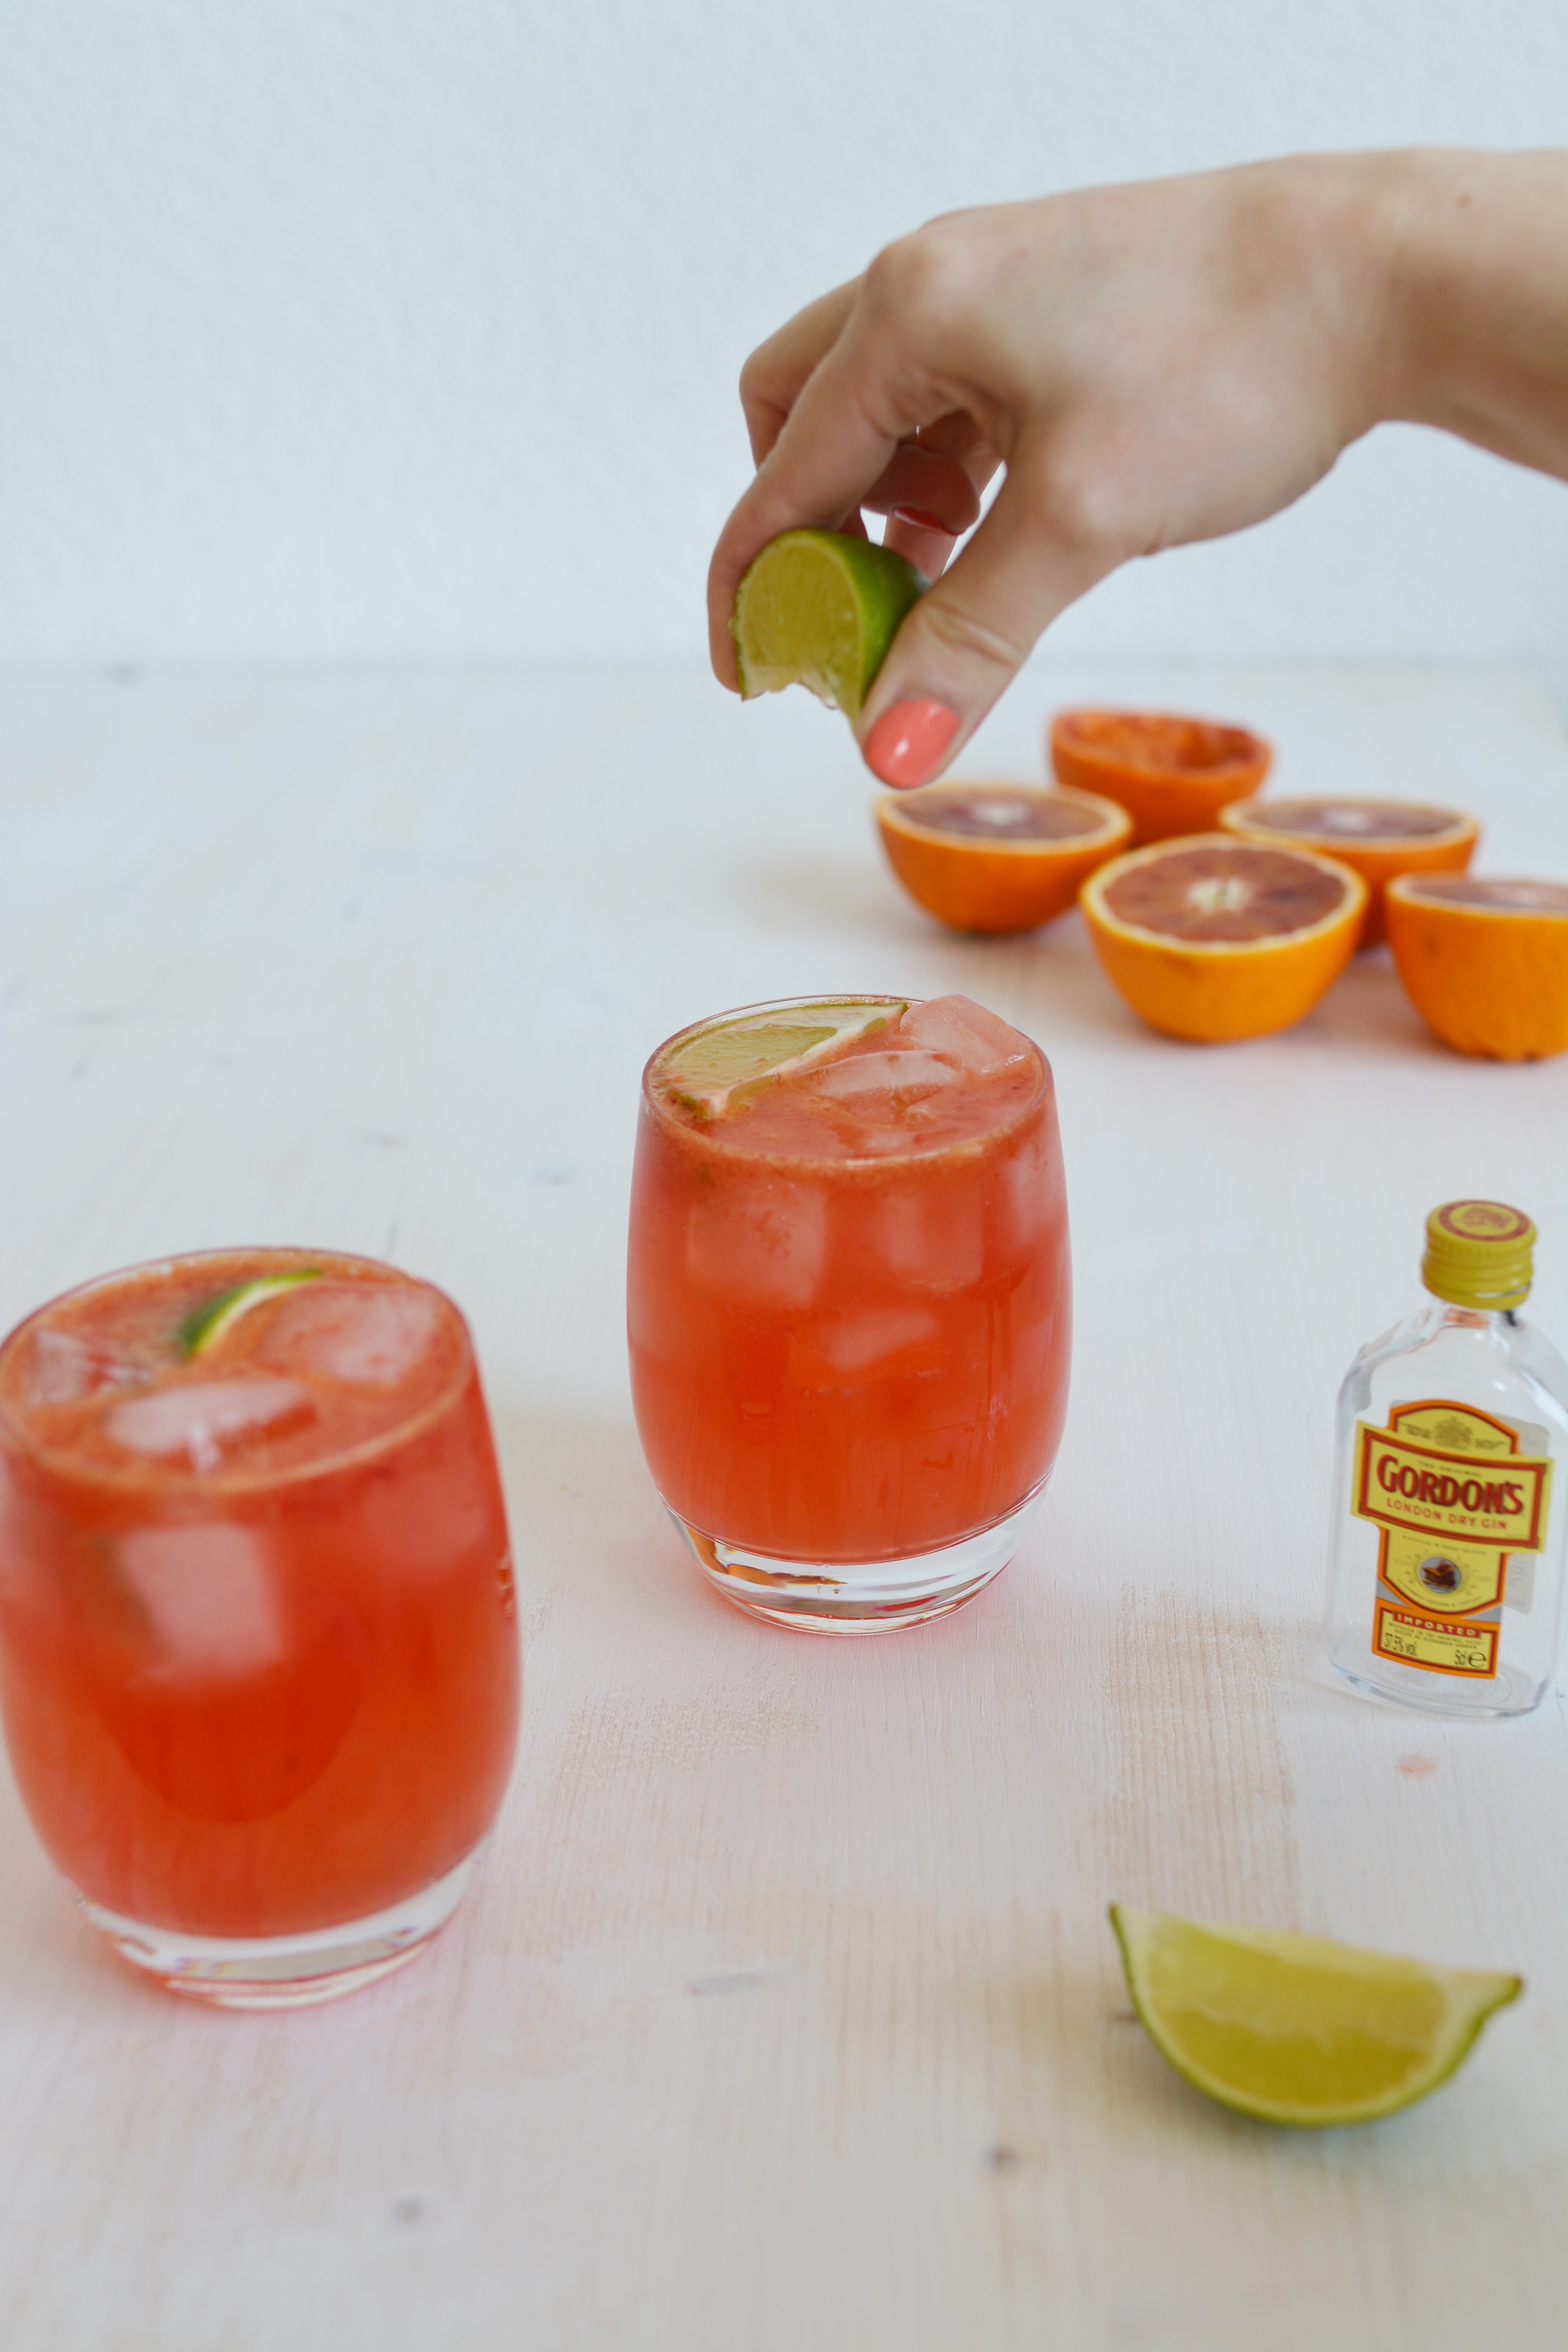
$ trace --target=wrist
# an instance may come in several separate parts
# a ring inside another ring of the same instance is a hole
[[[1400,413],[1405,365],[1394,289],[1398,274],[1403,192],[1399,156],[1376,154],[1307,155],[1243,168],[1248,239],[1254,268],[1273,295],[1281,350],[1291,352],[1295,384],[1310,388],[1329,447],[1325,462],[1376,425]]]
[[[1373,392],[1377,421],[1408,421],[1445,429],[1518,461],[1561,473],[1568,457],[1568,157],[1550,152],[1503,154],[1469,151],[1415,150],[1362,159],[1373,172],[1376,194],[1368,215],[1373,268],[1380,284],[1384,323]]]
[[[1373,153],[1299,158],[1303,178],[1303,215],[1318,280],[1317,313],[1322,332],[1331,339],[1343,446],[1378,425],[1408,415],[1409,384],[1418,372],[1413,363],[1408,278],[1410,223],[1420,204],[1403,153]]]

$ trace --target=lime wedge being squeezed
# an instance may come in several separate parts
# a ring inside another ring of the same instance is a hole
[[[705,1026],[678,1041],[655,1074],[656,1082],[684,1108],[717,1118],[727,1108],[732,1092],[763,1078],[782,1076],[816,1063],[840,1045],[885,1027],[908,1009],[901,1000],[831,1003],[762,1012]]]
[[[786,532],[765,545],[741,579],[731,620],[742,695],[747,699],[798,682],[855,719],[900,623],[929,583],[908,560],[873,542],[816,528]]]
[[[1110,1906],[1133,2008],[1161,2053],[1193,2085],[1226,2105],[1262,2120],[1300,2127],[1346,2125],[1386,2117],[1424,2096],[1455,2074],[1492,2013],[1516,1998],[1523,1985],[1517,1975],[1447,1969],[1303,1936],[1248,1927],[1210,1926]]]

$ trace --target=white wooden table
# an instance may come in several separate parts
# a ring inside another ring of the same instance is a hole
[[[0,687],[1,1312],[6,1323],[58,1287],[121,1262],[225,1241],[305,1241],[386,1254],[451,1287],[476,1323],[506,1468],[521,1571],[529,1689],[519,1769],[481,1888],[439,1945],[401,1977],[340,2006],[287,2019],[205,2016],[120,1971],[77,1918],[7,1789],[0,1796],[0,2341],[9,2352],[1558,2352],[1568,2336],[1568,1742],[1560,1699],[1521,1726],[1449,1727],[1343,1696],[1315,1673],[1332,1395],[1351,1353],[1414,1303],[1422,1216],[1443,1196],[1493,1192],[1532,1210],[1542,1230],[1535,1312],[1568,1344],[1568,1067],[1467,1064],[1427,1039],[1382,957],[1363,961],[1296,1034],[1240,1049],[1185,1049],[1142,1031],[1098,975],[1075,919],[1017,944],[962,942],[926,923],[882,871],[847,733],[800,695],[743,711],[699,677],[669,674],[245,680],[20,679]],[[624,1218],[638,1067],[657,1040],[707,1010],[803,990],[968,991],[1033,1031],[1057,1066],[1073,1213],[1079,1316],[1073,1409],[1054,1488],[1024,1554],[976,1605],[936,1627],[842,1646],[750,1624],[703,1590],[651,1492],[630,1420],[621,1332]],[[1456,2083],[1407,2116],[1359,2134],[1283,2136],[1228,2116],[1168,2073],[1129,2015],[1103,1912],[1110,1896],[1525,1971],[1530,1988]],[[1518,673],[1130,671],[1026,678],[964,765],[1034,777],[1042,716],[1069,698],[1170,702],[1254,722],[1279,743],[1279,788],[1425,793],[1481,813],[1486,868],[1568,875],[1568,750],[1541,691]]]

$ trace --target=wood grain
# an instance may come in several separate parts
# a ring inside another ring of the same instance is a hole
[[[847,734],[800,696],[742,709],[694,677],[616,675],[8,681],[0,690],[6,852],[0,876],[0,1315],[115,1263],[224,1241],[300,1241],[383,1253],[447,1285],[475,1321],[509,1482],[529,1671],[523,1750],[487,1872],[466,1912],[415,1969],[339,2008],[288,2019],[205,2017],[165,2001],[101,1953],[0,1789],[0,2343],[19,2352],[408,2352],[434,2342],[476,2352],[1557,2352],[1568,2307],[1568,1737],[1560,1696],[1519,1726],[1447,1727],[1351,1700],[1316,1670],[1331,1402],[1349,1355],[1412,1302],[1424,1212],[1460,1192],[1519,1198],[1542,1226],[1538,1318],[1568,1342],[1568,1086],[1562,1065],[1509,1070],[1457,1060],[1426,1037],[1382,955],[1363,960],[1298,1032],[1239,1049],[1184,1049],[1143,1032],[1100,980],[1074,919],[1014,944],[949,938],[902,900],[879,863]],[[1020,1559],[969,1612],[886,1642],[835,1646],[748,1623],[701,1588],[647,1485],[628,1414],[621,1319],[625,1203],[638,1066],[665,1034],[721,1004],[835,987],[968,991],[1033,1031],[1057,1066],[1074,1223],[1079,1332],[1069,1432],[1049,1502]],[[1454,2084],[1410,2115],[1361,2134],[1275,2135],[1206,2105],[1167,2071],[1130,2018],[1103,1914],[1111,1896],[1524,1970],[1530,1988]],[[965,764],[1030,779],[1046,712],[1076,698],[1173,705],[1246,719],[1279,743],[1276,790],[1405,793],[1478,810],[1484,870],[1568,874],[1568,749],[1539,689],[1517,673],[1132,671],[1026,677]]]

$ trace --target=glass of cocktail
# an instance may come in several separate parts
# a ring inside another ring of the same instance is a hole
[[[16,1779],[43,1844],[118,1952],[174,1990],[232,2007],[288,2007],[350,1990],[399,1965],[446,1921],[469,1881],[503,1795],[515,1746],[521,1665],[502,1495],[473,1349],[462,1316],[439,1290],[374,1262],[330,1253],[253,1249],[184,1256],[113,1275],[67,1294],[26,1319],[0,1347],[0,1705]]]
[[[864,1634],[939,1615],[968,1600],[1008,1562],[1045,1489],[1065,1420],[1070,1348],[1070,1281],[1065,1192],[1051,1071],[1035,1043],[965,997],[910,1000],[866,996],[758,1005],[695,1024],[659,1047],[644,1072],[631,1213],[627,1325],[637,1426],[656,1486],[710,1580],[742,1610],[803,1630]]]

